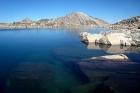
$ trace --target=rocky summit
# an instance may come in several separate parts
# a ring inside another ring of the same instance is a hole
[[[53,28],[66,27],[71,28],[75,27],[73,28],[78,27],[107,27],[105,26],[109,24],[105,21],[97,18],[94,18],[85,14],[81,12],[73,12],[69,14],[67,14],[67,15],[63,17],[59,17],[55,19],[42,19],[38,21],[34,21],[28,18],[24,19],[20,22],[6,23],[0,23],[0,28]]]
[[[61,26],[68,26],[69,27],[73,26],[77,27],[78,26],[82,26],[97,27],[102,27],[108,24],[108,23],[100,19],[96,18],[94,18],[85,14],[81,12],[73,12],[70,14],[68,14],[64,17],[59,17],[54,20],[54,23],[56,23]]]

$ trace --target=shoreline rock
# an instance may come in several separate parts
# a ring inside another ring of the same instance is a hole
[[[121,45],[123,46],[130,45],[134,46],[132,45],[136,46],[134,45],[140,45],[140,31],[134,32],[132,32],[128,30],[112,30],[114,31],[102,32],[98,34],[93,34],[85,32],[80,33],[81,41],[83,42],[90,43],[94,43],[92,42],[101,44],[116,45]]]

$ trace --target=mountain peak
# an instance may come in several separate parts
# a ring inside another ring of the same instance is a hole
[[[83,15],[87,15],[82,12],[73,12],[70,14],[76,14]]]
[[[25,23],[29,23],[34,22],[28,17],[24,19],[20,22]]]
[[[108,23],[100,19],[94,18],[85,14],[81,12],[73,12],[69,14],[68,14],[64,17],[59,17],[54,20],[56,24],[57,23],[63,23],[63,25],[67,25],[67,24],[75,26],[102,26],[106,24],[108,24]]]

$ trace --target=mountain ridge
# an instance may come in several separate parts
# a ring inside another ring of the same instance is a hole
[[[104,28],[121,29],[140,29],[140,15],[126,19],[120,21],[113,24],[110,24],[104,20],[90,16],[81,12],[71,12],[71,13],[64,15],[66,16],[59,17],[52,19],[41,19],[37,21],[34,21],[29,18],[28,17],[22,20],[22,21],[10,23],[0,23],[0,28],[72,28],[79,27],[96,28]]]
[[[136,16],[126,19],[124,19],[113,24],[112,23],[112,28],[121,29],[140,29],[140,15],[137,16]]]
[[[79,26],[102,26],[106,24],[108,24],[108,23],[99,19],[91,17],[81,12],[73,12],[69,14],[67,14],[67,15],[63,17],[59,17],[53,20],[55,21],[53,22],[62,23],[66,25],[66,24],[69,25],[67,24],[74,25],[72,24]]]
[[[6,23],[2,25],[1,23],[0,26],[0,27],[7,28],[54,28],[58,27],[56,28],[63,27],[106,27],[104,26],[110,24],[105,21],[101,19],[92,17],[85,14],[81,12],[73,12],[69,14],[66,14],[66,15],[62,17],[58,17],[54,19],[41,19],[38,21],[34,21],[29,18],[23,19],[23,20],[18,22],[8,23],[6,25]]]

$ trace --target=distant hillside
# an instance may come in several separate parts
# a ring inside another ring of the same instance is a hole
[[[0,28],[53,28],[66,27],[70,28],[69,27],[71,28],[76,27],[107,27],[105,26],[109,25],[106,21],[96,18],[89,16],[81,12],[73,12],[69,14],[67,14],[67,15],[63,17],[59,17],[55,19],[41,19],[38,21],[34,21],[28,18],[24,19],[20,22],[16,22],[10,23],[0,24]]]
[[[125,19],[121,21],[117,22],[114,24],[113,25],[114,28],[126,28],[135,29],[139,28],[140,30],[140,15],[138,16],[137,16],[127,19]]]

